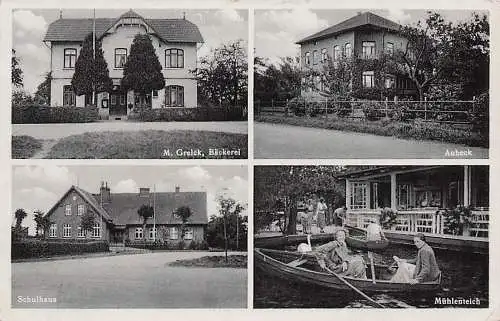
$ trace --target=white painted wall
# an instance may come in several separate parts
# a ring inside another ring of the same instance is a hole
[[[197,60],[197,53],[196,44],[192,43],[166,43],[162,41],[157,37],[152,35],[151,39],[162,68],[162,72],[165,79],[166,85],[177,85],[184,86],[185,107],[197,107],[197,88],[196,81],[190,71],[196,68]],[[123,77],[123,68],[115,68],[115,48],[126,48],[128,56],[130,53],[130,47],[136,34],[144,34],[147,30],[138,26],[122,26],[115,29],[111,29],[111,33],[105,36],[102,41],[102,46],[105,59],[107,63],[111,78],[118,80]],[[53,77],[51,92],[51,106],[62,106],[63,85],[70,84],[74,69],[64,69],[64,48],[76,48],[79,55],[81,49],[81,45],[77,43],[54,43],[52,46],[52,64],[51,68]],[[165,50],[175,48],[184,50],[184,68],[166,68],[165,54]],[[160,90],[158,97],[152,100],[153,108],[161,108],[164,103],[164,90]],[[84,106],[84,96],[77,97],[77,106]],[[128,98],[128,102],[133,101]]]

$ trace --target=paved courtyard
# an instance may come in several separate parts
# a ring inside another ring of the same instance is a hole
[[[163,130],[190,130],[209,131],[242,134],[247,134],[248,126],[246,121],[210,122],[139,122],[117,121],[105,121],[107,122],[59,124],[12,124],[12,135],[17,136],[24,135],[31,136],[38,139],[50,139],[50,140],[63,138],[68,136],[82,134],[88,132],[117,131]]]
[[[227,268],[196,268],[170,267],[167,263],[180,259],[190,259],[210,255],[223,255],[223,253],[203,252],[157,252],[144,254],[88,258],[12,264],[12,307],[17,308],[215,308],[245,308],[247,304],[247,269]],[[39,296],[45,298],[56,298],[56,303],[24,303],[26,297],[35,298]]]
[[[360,133],[331,130],[284,125],[261,123],[254,123],[254,158],[280,158],[284,159],[291,158],[331,158],[335,159],[358,158],[411,158],[438,158],[443,159],[466,158],[481,159],[488,158],[488,149],[441,142],[411,140]],[[455,157],[446,155],[447,151],[451,153],[457,151],[467,152],[469,149],[472,156]]]

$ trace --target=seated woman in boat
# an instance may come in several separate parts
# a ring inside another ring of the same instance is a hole
[[[414,236],[414,243],[418,250],[417,257],[414,259],[401,259],[396,256],[393,257],[398,265],[398,269],[395,274],[391,279],[392,282],[410,283],[412,284],[436,281],[439,277],[441,273],[437,264],[433,249],[425,242],[425,234],[419,233]]]
[[[335,235],[335,240],[317,247],[313,249],[313,253],[322,269],[327,268],[343,276],[348,276],[356,278],[366,279],[366,266],[362,257],[358,255],[350,255],[345,241],[346,233],[344,230],[338,230]]]
[[[373,218],[369,220],[369,223],[366,229],[367,233],[367,241],[378,241],[385,240],[386,238],[379,223],[376,219]]]

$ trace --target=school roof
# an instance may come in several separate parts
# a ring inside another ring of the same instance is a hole
[[[95,22],[96,38],[102,38],[112,26],[121,19],[126,18],[135,18],[142,19],[154,32],[159,38],[166,42],[187,43],[200,43],[204,42],[203,38],[197,26],[188,20],[184,19],[146,19],[131,10],[116,18],[96,18]],[[92,32],[93,28],[93,18],[68,19],[64,18],[52,22],[49,26],[45,36],[44,41],[57,42],[83,42],[86,36]]]
[[[96,213],[100,215],[107,221],[115,225],[142,225],[143,220],[138,213],[138,209],[143,205],[154,205],[155,211],[156,224],[180,224],[182,221],[173,215],[174,211],[181,206],[185,206],[189,207],[192,213],[187,224],[197,225],[208,223],[207,208],[206,192],[162,192],[156,193],[150,192],[146,194],[134,193],[110,193],[110,201],[103,199],[101,206],[101,194],[92,194],[77,186],[72,186],[52,208],[48,211],[46,215],[50,215],[67,196],[70,192],[74,191],[79,194]],[[150,222],[154,221],[151,217]]]
[[[301,44],[330,37],[344,32],[358,28],[364,26],[370,26],[396,32],[400,30],[401,26],[399,24],[370,12],[364,12],[350,18],[337,24],[320,31],[314,34],[304,38],[296,42],[296,44]]]

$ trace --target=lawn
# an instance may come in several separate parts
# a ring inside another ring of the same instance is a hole
[[[170,266],[177,267],[195,267],[218,268],[228,267],[233,268],[247,268],[247,255],[228,255],[226,263],[225,256],[205,256],[200,258],[184,260],[177,260],[169,264]]]
[[[321,117],[302,117],[279,115],[260,115],[255,117],[255,121],[262,122],[327,129],[373,134],[383,136],[390,136],[407,139],[422,140],[430,140],[450,143],[461,144],[473,147],[483,147],[488,148],[488,137],[484,137],[478,133],[470,130],[455,128],[449,125],[417,121],[413,122],[403,122],[387,119],[375,121],[366,121],[353,120],[346,118],[341,118],[332,115],[327,118]]]
[[[157,159],[161,158],[178,159],[193,158],[197,159],[214,158],[244,159],[248,157],[247,140],[247,135],[204,131],[191,131],[175,130],[171,131],[151,130],[133,132],[91,132],[62,138],[53,146],[46,158],[61,159],[89,158],[110,159]],[[230,155],[210,154],[214,149],[228,151]]]
[[[30,136],[13,136],[11,145],[12,147],[12,158],[17,159],[21,159],[30,158],[34,156],[42,147],[42,142]]]

